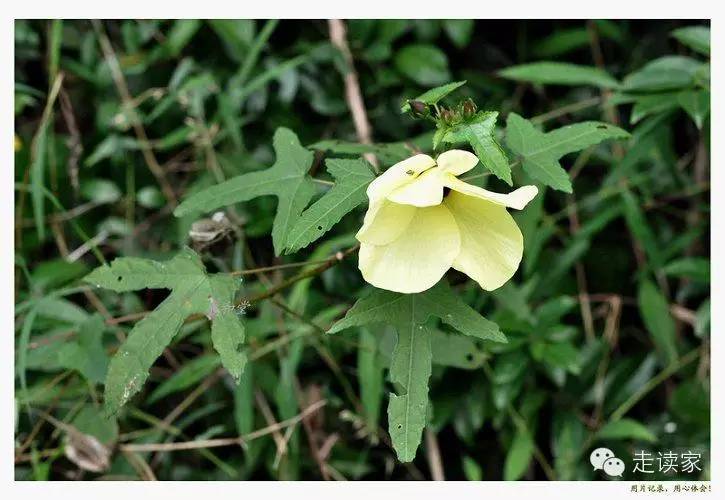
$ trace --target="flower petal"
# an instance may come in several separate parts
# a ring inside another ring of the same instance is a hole
[[[450,267],[460,250],[460,237],[455,220],[444,204],[435,206],[415,209],[415,215],[403,233],[394,241],[386,245],[378,246],[365,243],[361,245],[359,257],[359,267],[365,280],[376,287],[401,293],[416,293],[429,289],[439,281]]]
[[[533,185],[529,185],[521,187],[510,193],[506,194],[492,192],[474,185],[469,184],[451,175],[446,175],[443,179],[443,185],[453,190],[469,196],[489,201],[498,205],[501,205],[519,210],[523,209],[538,193],[538,188]]]
[[[444,171],[457,176],[469,171],[477,165],[479,161],[478,157],[473,153],[463,150],[449,150],[439,155],[437,159],[438,166]]]
[[[402,205],[383,199],[383,200],[372,202],[365,215],[363,225],[356,235],[356,238],[361,242],[376,245],[385,245],[395,240],[404,232],[416,213],[416,207],[408,205]]]
[[[441,177],[441,171],[437,166],[426,171],[413,181],[391,192],[386,198],[396,203],[410,205],[418,207],[424,207],[442,204],[444,188]]]
[[[418,154],[400,162],[387,169],[384,173],[372,181],[369,185],[366,192],[371,202],[381,199],[385,197],[394,190],[414,180],[423,172],[435,166],[435,160],[428,155]]]
[[[523,250],[523,237],[517,225],[505,207],[483,199],[464,195],[458,192],[451,192],[443,202],[450,210],[459,228],[461,240],[461,251],[453,263],[454,268],[466,274],[477,282],[484,290],[493,290],[500,287],[510,279],[516,271],[521,261]]]

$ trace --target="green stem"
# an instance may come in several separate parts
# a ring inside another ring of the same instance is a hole
[[[699,348],[695,348],[665,368],[658,374],[650,380],[616,409],[610,416],[609,421],[615,421],[620,419],[634,406],[644,397],[661,383],[680,370],[695,360],[699,357]]]

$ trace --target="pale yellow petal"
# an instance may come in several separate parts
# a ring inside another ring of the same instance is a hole
[[[463,150],[449,150],[439,155],[437,159],[438,166],[444,171],[457,176],[469,171],[477,165],[479,161],[478,157],[473,153]]]
[[[361,242],[377,245],[383,245],[392,242],[400,236],[412,220],[417,208],[409,205],[400,205],[385,199],[371,203],[365,216],[363,225],[356,235],[356,238]]]
[[[442,181],[445,186],[453,190],[469,196],[478,198],[492,202],[496,204],[501,205],[519,210],[523,209],[538,193],[538,188],[533,185],[523,186],[508,194],[496,193],[465,182],[451,175],[445,175]]]
[[[493,290],[500,287],[510,279],[516,271],[521,261],[523,250],[523,238],[521,232],[513,219],[504,206],[479,198],[465,195],[454,191],[446,197],[444,203],[450,210],[459,228],[461,240],[461,249],[452,266],[475,280],[484,290]]]
[[[444,204],[430,207],[415,209],[415,215],[401,235],[394,241],[386,245],[378,246],[365,243],[361,245],[359,256],[359,267],[365,280],[376,287],[401,293],[416,293],[429,289],[439,281],[450,267],[460,250],[460,236],[455,220]]]
[[[381,175],[372,181],[369,185],[366,192],[371,202],[384,198],[394,190],[414,180],[423,172],[435,166],[435,160],[429,156],[424,154],[418,154],[400,162],[392,166]]]
[[[424,207],[442,204],[444,188],[441,177],[441,171],[437,166],[426,171],[410,183],[396,189],[387,196],[388,199],[396,203],[410,205],[418,207]]]

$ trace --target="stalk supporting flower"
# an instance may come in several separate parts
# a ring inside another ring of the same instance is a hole
[[[367,188],[369,207],[356,238],[360,241],[359,267],[365,280],[376,287],[402,293],[419,293],[434,286],[451,267],[468,275],[484,289],[493,290],[501,286],[512,277],[520,263],[523,251],[523,236],[506,208],[523,209],[538,193],[536,186],[524,186],[508,194],[497,193],[466,183],[457,177],[475,167],[479,160],[474,154],[461,150],[452,150],[441,154],[436,161],[428,155],[420,154],[399,162],[373,181]]]

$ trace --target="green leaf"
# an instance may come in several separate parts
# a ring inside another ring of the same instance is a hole
[[[504,481],[515,481],[521,478],[528,468],[532,458],[534,449],[534,443],[528,432],[519,430],[516,434],[509,448],[504,465]]]
[[[121,198],[122,194],[120,190],[114,182],[104,179],[97,178],[99,179],[90,179],[84,183],[81,189],[81,195],[86,199],[98,204],[109,203],[113,203],[117,201]]]
[[[555,32],[543,39],[538,41],[533,48],[533,53],[536,57],[547,58],[553,58],[564,54],[582,47],[588,47],[590,43],[591,39],[589,31],[585,26],[584,28],[558,29]]]
[[[221,207],[267,195],[274,195],[279,199],[272,232],[273,244],[277,255],[281,254],[289,230],[314,195],[315,189],[314,183],[307,173],[312,164],[313,153],[302,146],[294,133],[287,128],[277,128],[273,141],[277,159],[274,165],[268,169],[238,176],[194,194],[186,199],[173,212],[178,218],[190,213],[209,212]]]
[[[118,424],[116,418],[107,418],[93,405],[88,404],[83,406],[70,423],[75,429],[84,434],[92,436],[102,443],[108,446],[112,446],[117,441],[118,435]]]
[[[704,386],[702,381],[694,378],[681,382],[672,393],[668,406],[671,413],[675,416],[678,421],[698,429],[707,429],[710,427],[711,415],[711,391]]]
[[[116,258],[110,265],[100,266],[84,279],[92,284],[119,292],[124,292],[148,288],[166,288],[172,290],[171,294],[151,313],[136,324],[111,361],[106,379],[105,392],[105,407],[107,413],[114,414],[141,388],[148,375],[149,369],[180,329],[185,319],[192,314],[205,314],[212,322],[212,341],[225,366],[236,380],[241,376],[247,357],[239,350],[244,340],[244,327],[236,315],[233,297],[240,284],[239,280],[223,274],[208,275],[199,256],[189,248],[185,248],[169,261],[161,262],[131,257]]]
[[[412,309],[415,314],[414,321],[418,324],[423,324],[433,315],[465,335],[480,339],[504,343],[508,341],[495,323],[484,318],[472,308],[463,302],[444,280],[427,291],[417,294],[402,294],[376,289],[366,297],[357,301],[344,318],[333,324],[328,333],[333,334],[347,328],[373,323],[395,324],[398,313],[402,310]]]
[[[477,347],[476,343],[472,338],[454,334],[449,334],[437,329],[429,329],[431,336],[432,362],[437,365],[454,367],[462,369],[472,370],[480,367],[486,355]]]
[[[193,19],[181,19],[175,21],[171,30],[167,33],[162,47],[167,51],[168,55],[175,57],[179,55],[182,50],[188,45],[193,37],[201,26],[201,21]]]
[[[433,86],[442,84],[450,79],[450,73],[448,67],[448,60],[444,52],[432,45],[418,44],[414,44],[401,48],[395,56],[394,63],[399,72],[422,86]]]
[[[469,481],[481,481],[483,477],[483,473],[481,468],[479,464],[472,458],[464,455],[462,459],[462,466],[465,478]]]
[[[375,288],[368,296],[359,300],[348,312],[344,318],[333,325],[327,333],[335,333],[347,328],[375,323],[384,323],[394,326],[398,337],[392,356],[389,377],[399,394],[391,394],[388,408],[389,430],[394,447],[400,460],[406,463],[414,459],[425,422],[428,403],[428,381],[431,371],[432,356],[431,343],[431,331],[425,324],[431,316],[435,316],[462,333],[477,338],[505,342],[505,338],[496,325],[482,317],[459,299],[446,282],[442,281],[431,289],[419,294],[400,294]]]
[[[227,54],[237,62],[241,62],[244,55],[248,54],[250,46],[254,38],[255,32],[255,21],[250,19],[238,19],[234,20],[228,19],[215,19],[206,21],[224,43]]]
[[[653,267],[657,269],[661,268],[663,263],[660,246],[654,233],[648,224],[644,214],[637,199],[634,194],[627,189],[623,189],[621,195],[623,202],[625,219],[629,229],[636,240],[644,249]]]
[[[689,26],[674,30],[671,35],[684,45],[705,56],[710,56],[710,28],[703,26]]]
[[[541,342],[536,342],[531,348],[534,358],[541,361],[554,368],[559,368],[564,369],[574,374],[579,374],[581,369],[579,359],[579,352],[573,344],[569,342],[559,342],[555,343]]]
[[[366,328],[359,328],[359,344],[357,360],[358,372],[358,379],[360,387],[360,398],[365,414],[365,420],[369,429],[377,429],[384,384],[382,360],[377,345],[377,341],[374,334]]]
[[[45,173],[47,169],[48,141],[48,124],[44,121],[41,125],[32,144],[32,158],[29,172],[29,176],[31,187],[31,197],[33,212],[38,238],[42,241],[45,237],[46,226],[45,219],[45,204],[44,195]]]
[[[694,329],[695,333],[698,337],[702,337],[709,332],[710,327],[711,307],[711,303],[709,298],[698,307],[696,312]]]
[[[447,20],[442,20],[442,26],[448,37],[458,49],[464,48],[469,44],[474,28],[474,19],[449,19]]]
[[[634,97],[635,101],[630,118],[630,123],[635,124],[647,116],[658,113],[662,113],[677,107],[678,103],[678,97],[681,91],[670,91],[650,94],[643,94]]]
[[[512,66],[499,71],[499,75],[505,78],[520,81],[525,81],[540,84],[550,84],[574,86],[591,85],[603,88],[615,88],[619,86],[619,82],[605,71],[599,68],[566,63],[542,61],[538,62]]]
[[[646,427],[640,423],[632,419],[626,418],[613,421],[606,424],[597,432],[596,437],[598,440],[606,442],[610,440],[625,439],[629,439],[653,443],[657,441],[657,437]]]
[[[538,58],[546,58],[551,59],[581,48],[589,48],[591,41],[591,35],[590,30],[586,27],[577,27],[568,29],[559,28],[547,37],[536,42],[532,48],[532,54]],[[622,37],[621,28],[616,24],[609,21],[601,20],[593,20],[599,37],[603,39],[607,38],[616,42],[622,42]]]
[[[403,142],[391,143],[366,144],[336,140],[323,140],[310,145],[309,148],[321,151],[329,152],[341,155],[352,155],[357,156],[372,153],[378,157],[382,164],[387,165],[391,165],[410,157],[415,149],[411,149],[409,145]]]
[[[685,257],[669,263],[662,269],[664,273],[670,276],[691,278],[704,283],[710,283],[710,260],[705,258],[691,257]]]
[[[146,404],[151,404],[167,396],[188,388],[198,383],[204,378],[210,374],[221,364],[218,355],[203,355],[185,364],[172,375],[161,383],[149,396],[146,400]]]
[[[650,62],[640,69],[630,74],[624,79],[622,87],[624,91],[637,92],[653,92],[677,89],[690,86],[694,84],[695,75],[703,63],[691,58],[682,56],[666,56]]]
[[[437,104],[442,99],[465,84],[466,84],[466,80],[462,81],[454,82],[430,89],[416,97],[417,98],[407,100],[405,104],[401,108],[401,112],[404,113],[410,111],[410,101],[419,101],[429,105]]]
[[[415,310],[413,305],[405,315],[400,315],[395,325],[398,334],[396,346],[392,354],[389,378],[399,394],[391,394],[388,409],[389,433],[399,460],[403,462],[410,462],[414,459],[426,421],[428,402],[428,382],[431,372],[432,355],[430,341],[430,333],[427,328],[414,322]]]
[[[361,159],[354,160],[336,159],[331,159],[326,162],[328,171],[335,178],[335,185],[321,198],[304,211],[289,231],[285,248],[285,253],[293,253],[321,237],[326,232],[344,216],[366,200],[366,187],[375,178],[367,162]]]
[[[639,310],[645,325],[665,365],[676,362],[678,355],[676,345],[676,330],[674,321],[670,314],[668,302],[657,287],[650,280],[644,280],[640,285],[638,296]]]
[[[710,92],[706,90],[686,90],[681,92],[677,96],[677,101],[681,107],[685,110],[695,123],[698,129],[702,129],[703,124],[705,119],[710,112]]]
[[[523,166],[526,173],[543,183],[554,188],[568,193],[572,193],[572,186],[568,174],[560,165],[559,159],[566,154],[577,151],[609,139],[622,139],[630,136],[627,132],[619,128],[606,123],[590,121],[565,126],[547,133],[539,132],[531,122],[514,113],[510,113],[507,120],[506,139],[508,145],[514,153],[522,156]]]
[[[77,339],[63,344],[58,352],[58,360],[60,365],[66,368],[78,371],[91,383],[103,383],[108,368],[109,358],[103,346],[102,337],[106,328],[103,318],[98,314],[94,314],[79,326]]]
[[[145,186],[136,193],[137,204],[145,208],[154,209],[159,208],[165,204],[165,198],[159,189],[155,186]]]
[[[455,126],[447,130],[441,139],[445,143],[467,142],[471,145],[483,166],[499,178],[512,186],[511,170],[506,154],[496,140],[494,133],[498,112],[480,112],[471,120]]]
[[[554,458],[554,464],[558,480],[573,480],[576,476],[576,470],[581,464],[581,457],[584,450],[586,435],[586,429],[575,413],[571,411],[557,411],[553,417],[551,429],[552,443],[551,447]]]

